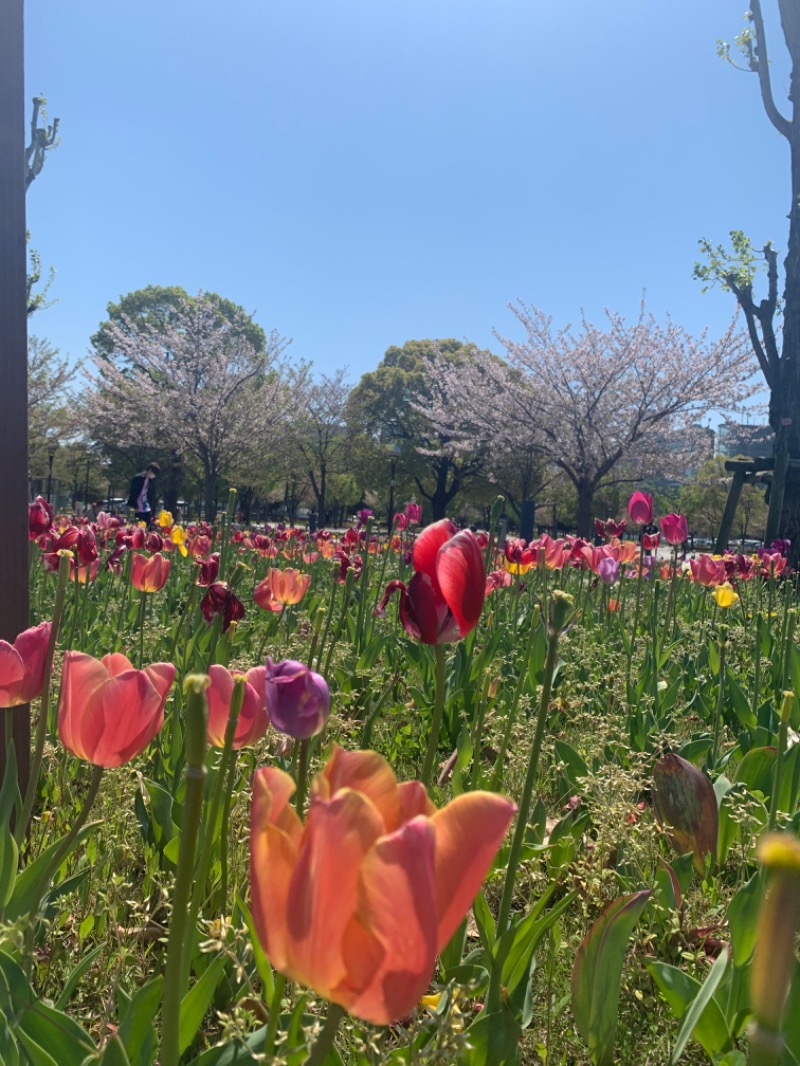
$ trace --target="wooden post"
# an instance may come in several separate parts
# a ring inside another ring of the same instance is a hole
[[[737,507],[747,475],[746,471],[737,469],[732,478],[714,550],[715,554],[723,554],[728,544]]]
[[[3,498],[0,519],[0,639],[11,641],[28,626],[28,543],[27,538],[28,466],[27,443],[27,318],[25,190],[25,119],[23,49],[23,0],[2,0],[0,7],[0,373],[3,382],[0,392],[0,482]],[[28,706],[15,709],[13,732],[21,788],[24,793],[28,778],[30,749],[30,715]],[[1,749],[0,774],[5,766],[5,752]]]

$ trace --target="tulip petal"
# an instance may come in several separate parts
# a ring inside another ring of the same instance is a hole
[[[108,681],[108,671],[102,662],[87,654],[73,651],[66,651],[63,661],[61,695],[58,716],[58,732],[63,745],[77,757],[91,761],[91,753],[103,727],[102,715],[97,707],[92,715],[84,713],[92,704],[92,698],[96,690]]]
[[[24,678],[24,667],[22,659],[18,651],[12,645],[5,641],[0,641],[0,707],[10,707],[25,701],[19,700],[19,694]]]
[[[301,843],[298,859],[291,878],[287,903],[287,933],[290,955],[289,977],[315,989],[325,997],[344,979],[346,971],[342,953],[342,943],[345,930],[356,910],[358,898],[359,871],[365,856],[383,831],[383,821],[377,809],[364,795],[346,788],[328,802],[313,796]]]
[[[477,791],[458,796],[430,819],[435,832],[435,863],[436,905],[438,920],[437,953],[444,949],[473,901],[489,869],[516,810],[516,805],[509,800],[495,794]]]
[[[478,623],[484,603],[486,578],[483,556],[475,536],[471,531],[465,530],[455,535],[442,546],[437,557],[436,566],[439,584],[444,598],[456,619],[461,637],[468,634]]]
[[[324,800],[336,795],[340,790],[348,788],[361,793],[369,798],[381,814],[384,824],[383,834],[393,832],[400,823],[399,811],[398,784],[394,773],[388,762],[374,751],[359,750],[347,751],[335,744],[332,755],[325,767],[315,780],[313,788]]]
[[[436,812],[436,808],[430,799],[425,788],[420,781],[410,781],[399,784],[398,789],[399,813],[399,824],[402,825],[419,815],[430,817]]]
[[[126,671],[133,669],[133,666],[129,659],[122,653],[109,653],[100,660],[106,671],[108,676],[114,677]]]
[[[414,545],[413,554],[413,567],[416,572],[427,574],[438,591],[437,562],[437,556],[442,545],[457,534],[457,527],[448,519],[443,519],[428,526],[421,532]]]
[[[282,972],[289,971],[290,950],[288,941],[286,917],[290,883],[296,862],[302,827],[296,812],[289,802],[295,790],[295,783],[288,774],[274,767],[264,767],[254,774],[251,814],[251,878],[252,912],[259,939],[274,966]]]
[[[144,749],[160,730],[163,724],[163,701],[144,671],[132,670],[109,680],[93,693],[88,705],[82,712],[96,738],[90,757],[90,762],[108,769],[123,765]]]
[[[343,954],[347,967],[347,979],[334,993],[352,1014],[375,1024],[390,1024],[411,1013],[429,984],[435,966],[437,926],[434,898],[434,833],[429,819],[415,818],[390,835],[379,840],[362,863],[358,913],[345,935]]]

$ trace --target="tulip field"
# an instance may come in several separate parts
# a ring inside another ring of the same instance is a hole
[[[447,519],[425,526],[414,502],[396,516],[388,538],[367,511],[338,532],[235,524],[235,493],[217,525],[178,525],[163,511],[149,529],[100,512],[95,521],[54,514],[41,497],[29,506],[31,626],[12,644],[0,641],[0,705],[4,707],[7,758],[0,796],[0,1059],[3,1066],[246,1066],[250,1064],[501,1066],[505,1064],[794,1064],[800,1062],[800,980],[794,942],[800,915],[800,661],[797,584],[784,541],[750,554],[686,555],[683,515],[653,516],[651,496],[635,491],[626,514],[596,522],[597,538],[498,539],[499,499],[488,531],[459,530]],[[11,729],[30,705],[30,773],[19,777]]]

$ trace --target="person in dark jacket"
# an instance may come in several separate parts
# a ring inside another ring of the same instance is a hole
[[[131,480],[127,505],[135,511],[136,521],[143,521],[149,525],[153,519],[153,506],[155,502],[154,481],[160,471],[158,463],[150,462],[144,471],[138,474]]]

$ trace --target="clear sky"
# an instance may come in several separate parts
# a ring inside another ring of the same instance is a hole
[[[73,0],[26,0],[27,95],[47,95],[49,115],[61,118],[61,143],[28,193],[28,225],[44,265],[55,266],[54,306],[32,317],[29,328],[75,358],[84,354],[109,301],[150,283],[216,291],[246,307],[262,326],[294,339],[289,353],[328,371],[347,365],[353,380],[377,365],[387,347],[413,338],[453,336],[500,350],[492,330],[521,339],[508,303],[520,297],[566,325],[581,313],[598,320],[606,306],[634,317],[644,289],[650,310],[696,331],[723,332],[734,311],[732,296],[702,292],[691,276],[700,236],[722,241],[733,227],[785,250],[789,186],[787,146],[762,113],[755,76],[737,72],[714,54],[717,39],[731,39],[743,26],[744,0],[375,0]],[[784,106],[788,84],[774,0],[766,0],[777,101]]]

